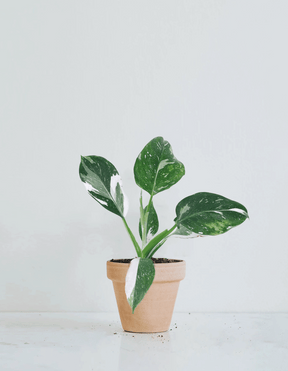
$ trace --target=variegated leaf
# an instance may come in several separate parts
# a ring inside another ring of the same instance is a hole
[[[241,204],[216,194],[205,192],[201,192],[187,197],[178,203],[176,207],[176,213],[177,217],[173,220],[177,223],[177,229],[173,234],[187,236],[190,234],[195,233],[199,235],[218,235],[227,232],[232,228],[241,224],[248,218],[248,213],[246,208]]]
[[[144,297],[153,282],[155,275],[155,270],[154,265],[151,259],[143,258],[136,258],[131,261],[126,277],[125,290],[126,296],[133,313]]]
[[[177,228],[170,236],[185,238],[195,238],[200,236],[200,235],[190,231],[190,230],[182,225],[179,225]]]
[[[81,156],[81,161],[79,169],[79,174],[82,181],[83,181],[88,192],[98,203],[108,210],[121,217],[125,217],[128,210],[128,200],[123,191],[122,186],[122,182],[118,172],[114,165],[104,158],[99,156]]]
[[[134,167],[134,175],[137,185],[149,193],[151,196],[168,189],[180,180],[185,173],[185,169],[183,164],[175,158],[170,144],[161,137],[156,137],[147,144],[141,152],[136,160]]]
[[[148,216],[147,227],[147,238],[148,242],[157,232],[159,227],[159,222],[157,214],[152,202],[151,203]],[[141,218],[140,217],[139,224],[139,233],[141,240],[142,238],[142,229],[143,227],[141,222]],[[148,205],[144,208],[144,215],[146,214]]]

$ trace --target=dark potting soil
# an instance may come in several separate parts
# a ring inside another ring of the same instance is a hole
[[[154,264],[163,263],[167,263],[182,262],[183,260],[170,259],[166,258],[153,258],[152,256],[151,260],[152,260]],[[121,263],[130,263],[132,259],[131,258],[129,259],[113,259],[109,260],[112,262]]]

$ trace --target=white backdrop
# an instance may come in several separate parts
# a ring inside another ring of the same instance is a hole
[[[175,311],[287,311],[288,251],[285,235],[287,228],[287,88],[288,84],[287,25],[287,2],[259,0],[226,1],[222,0],[108,1],[31,1],[12,1],[1,2],[0,17],[1,57],[0,161],[1,171],[0,213],[0,311],[116,311],[116,304],[111,283],[106,277],[106,261],[112,258],[135,256],[133,246],[120,218],[108,212],[89,197],[78,175],[80,155],[99,155],[105,157],[115,165],[122,177],[125,192],[129,198],[130,208],[127,219],[132,230],[137,234],[139,189],[134,182],[133,167],[136,157],[146,143],[156,136],[162,136],[170,142],[176,156],[186,166],[186,175],[176,186],[154,197],[162,229],[172,226],[176,205],[182,198],[200,191],[214,192],[242,203],[248,208],[251,219],[224,235],[191,240],[171,239],[159,251],[157,256],[185,259],[187,263],[187,276],[181,283]]]

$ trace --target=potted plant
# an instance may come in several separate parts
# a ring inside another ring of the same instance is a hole
[[[185,262],[181,260],[157,259],[153,257],[156,251],[172,236],[194,237],[219,235],[244,222],[248,217],[247,209],[241,204],[216,194],[205,192],[196,193],[181,200],[176,207],[176,215],[172,227],[157,234],[159,226],[157,213],[153,204],[153,197],[159,193],[168,189],[179,181],[185,173],[184,165],[175,158],[170,143],[161,137],[156,137],[149,142],[140,153],[136,160],[134,167],[134,175],[136,183],[141,189],[140,196],[140,208],[139,233],[141,240],[141,248],[125,219],[128,209],[128,200],[123,190],[121,178],[114,165],[104,158],[99,156],[81,156],[79,171],[80,177],[90,195],[102,206],[122,219],[134,246],[137,257],[132,259],[111,260],[107,262],[107,277],[112,280],[123,330],[134,332],[156,332],[167,331],[170,325],[179,284],[185,275]],[[150,195],[147,205],[143,206],[142,189]]]

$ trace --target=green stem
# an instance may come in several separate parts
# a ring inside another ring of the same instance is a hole
[[[145,257],[150,257],[153,255],[150,255],[151,251],[163,240],[167,239],[169,235],[177,226],[176,223],[171,229],[167,230],[167,229],[155,236],[145,247],[142,251],[142,256]],[[154,251],[153,250],[153,254],[162,246],[165,241],[161,244],[160,244],[158,248]]]
[[[154,247],[149,253],[146,258],[152,258],[153,256],[157,251],[166,241],[168,237],[165,238]]]
[[[145,222],[145,215],[143,206],[142,197],[142,190],[141,188],[140,197],[140,220],[141,236],[142,244],[142,248],[144,247],[143,238],[143,230]]]
[[[136,252],[138,256],[139,257],[143,257],[143,255],[140,247],[135,238],[135,237],[129,227],[124,217],[122,218],[125,226],[132,241],[135,248]]]

